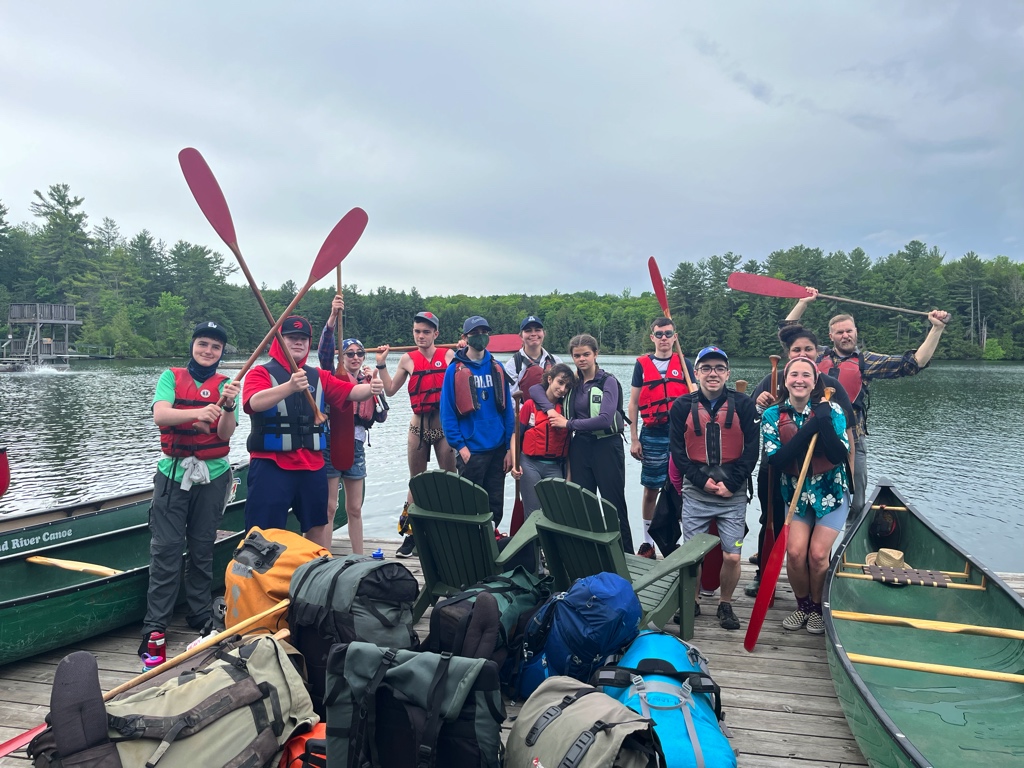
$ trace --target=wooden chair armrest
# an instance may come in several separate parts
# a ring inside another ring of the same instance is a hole
[[[505,570],[502,566],[522,551],[528,546],[538,544],[539,534],[537,526],[537,519],[541,514],[535,511],[524,523],[499,554],[495,561],[501,571]]]
[[[621,549],[621,536],[618,530],[610,532],[599,532],[587,531],[553,522],[543,516],[543,512],[534,512],[529,519],[540,516],[536,523],[537,528],[541,530],[547,530],[568,535],[575,538],[594,543],[605,545],[618,542]]]
[[[413,503],[409,508],[408,512],[409,516],[412,520],[419,519],[424,519],[435,520],[447,524],[457,524],[477,526],[491,521],[491,512],[474,515],[462,515],[443,512],[437,512],[416,507]]]
[[[638,592],[650,585],[670,574],[700,563],[709,552],[720,543],[719,537],[708,534],[698,534],[675,550],[665,560],[655,561],[656,565],[633,583],[634,591]]]

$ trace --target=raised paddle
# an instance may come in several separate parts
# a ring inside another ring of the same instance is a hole
[[[289,599],[284,599],[272,607],[198,643],[181,654],[103,694],[103,701],[108,701],[123,692],[132,688],[193,657],[228,638],[241,633],[257,625],[263,620],[291,605]],[[28,745],[33,738],[47,728],[46,723],[42,723],[27,731],[14,737],[0,745],[0,757],[4,757]]]
[[[368,219],[367,214],[362,209],[357,207],[349,211],[336,225],[323,244],[311,268],[308,279],[282,314],[275,322],[273,328],[256,347],[253,353],[234,378],[236,382],[242,379],[280,329],[282,323],[292,312],[311,287],[340,264],[355,246],[366,227]],[[321,414],[317,423],[322,423],[325,417]]]
[[[762,567],[761,585],[753,608],[744,641],[744,649],[751,653],[756,644],[778,582],[786,552],[791,521],[794,516],[817,442],[818,435],[816,432],[811,438],[798,478],[783,526],[769,556]],[[831,387],[825,389],[824,400],[829,401],[834,391]]]
[[[767,493],[767,505],[764,541],[759,554],[759,562],[766,562],[775,543],[774,514],[774,471],[769,466],[768,470]],[[778,365],[782,358],[778,355],[771,355],[769,359],[771,363],[771,370],[769,392],[773,402],[778,398]],[[775,596],[775,590],[773,587],[769,607],[774,606]],[[763,581],[759,590],[764,588]]]
[[[515,501],[512,512],[509,530],[510,536],[514,536],[525,521],[525,512],[520,490],[520,481],[517,477],[515,481]],[[514,468],[518,473],[520,469],[521,443],[520,412],[521,392],[517,392],[513,396],[515,406],[514,411]]]
[[[11,476],[9,462],[6,448],[0,448],[0,497],[2,497],[10,485]]]
[[[184,177],[200,208],[217,233],[234,255],[246,278],[250,287],[268,322],[273,326],[275,319],[251,273],[237,243],[237,238],[232,218],[224,195],[212,171],[199,151],[193,148],[185,148],[179,152],[178,159]],[[279,331],[276,337],[293,374],[299,370]],[[308,389],[305,393],[306,399],[317,415],[318,423],[323,420],[312,394]]]
[[[341,409],[331,409],[330,422],[330,455],[332,467],[342,472],[351,468],[354,463],[354,445],[355,441],[354,424],[354,408],[350,403]],[[349,377],[345,369],[341,347],[343,339],[343,320],[341,312],[335,312],[335,337],[339,353],[335,376],[348,382]],[[338,296],[342,294],[341,264],[336,266],[336,290]]]
[[[671,316],[665,284],[656,261],[653,256],[648,259],[649,270],[652,281],[653,288],[661,309],[665,317],[671,320]],[[678,332],[674,337],[676,350],[679,355],[686,383],[690,392],[696,391],[698,387],[692,380],[686,365],[686,361],[681,348]]]
[[[500,334],[491,336],[487,349],[493,353],[513,353],[519,351],[523,345],[521,337],[517,334]],[[390,346],[388,352],[406,352],[418,349],[416,346]],[[437,348],[459,348],[457,343],[435,344]],[[367,352],[377,352],[382,351],[380,347],[373,349],[367,349]]]
[[[807,288],[794,283],[762,275],[744,272],[732,272],[728,279],[728,285],[731,289],[747,293],[778,298],[787,298],[802,299],[811,295]],[[929,316],[928,312],[913,310],[830,295],[818,292],[817,297],[847,303],[852,303],[873,308],[918,315]]]

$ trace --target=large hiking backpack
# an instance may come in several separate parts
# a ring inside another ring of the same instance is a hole
[[[651,631],[640,633],[616,666],[601,667],[590,680],[631,709],[655,720],[655,731],[660,739],[666,755],[668,768],[729,768],[737,765],[736,754],[730,745],[721,707],[721,690],[708,673],[707,660],[695,647],[669,633]]]
[[[568,591],[553,595],[534,616],[527,630],[517,691],[520,698],[530,695],[543,678],[553,675],[567,675],[585,683],[607,657],[619,653],[637,636],[642,615],[641,605],[629,582],[616,574],[604,572],[577,580]]]
[[[497,667],[492,661],[439,654],[383,648],[358,642],[333,648],[328,661],[326,708],[327,712],[327,759],[332,768],[486,768],[501,767],[500,727],[505,718]]]
[[[516,658],[521,650],[526,627],[539,606],[549,595],[549,581],[540,579],[521,567],[478,583],[459,593],[438,602],[431,612],[428,636],[420,646],[420,650],[438,653],[447,651],[460,656],[489,659],[495,662],[502,671],[503,683],[506,677],[505,661]]]
[[[29,752],[37,768],[58,764],[80,768],[138,768],[157,765],[161,768],[194,768],[207,765],[266,765],[292,735],[318,722],[302,680],[282,646],[270,636],[260,636],[233,650],[223,653],[205,668],[188,672],[162,684],[103,704],[94,657],[84,651],[69,655],[57,666],[51,700],[50,727],[30,743]]]
[[[360,641],[382,646],[406,649],[417,647],[418,636],[414,629],[412,607],[418,595],[419,585],[410,571],[402,563],[374,559],[370,556],[353,554],[342,558],[325,557],[304,564],[294,571],[290,592],[289,624],[292,633],[291,641],[306,659],[311,694],[316,711],[322,716],[328,654],[333,644]]]
[[[235,550],[225,573],[226,626],[231,627],[274,606],[289,595],[289,587],[292,575],[298,566],[315,559],[330,556],[330,552],[321,546],[295,533],[282,529],[262,529],[253,527]],[[276,618],[268,619],[267,630],[275,632],[285,626],[285,612],[280,612]]]
[[[523,705],[513,725],[506,744],[506,766],[542,765],[551,768],[659,768],[665,765],[665,758],[650,719],[640,716],[598,689],[565,676],[557,676],[546,679]]]

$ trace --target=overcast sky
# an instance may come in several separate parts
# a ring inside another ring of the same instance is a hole
[[[875,259],[919,238],[955,259],[967,251],[1022,259],[1024,246],[1024,4],[1017,2],[723,2],[417,2],[309,3],[173,2],[14,2],[0,1],[0,196],[13,222],[28,221],[32,191],[65,181],[84,201],[92,225],[109,215],[128,237],[145,228],[171,244],[180,238],[226,251],[196,205],[177,167],[177,151],[191,145],[205,154],[231,206],[240,245],[257,280],[275,286],[290,278],[301,284],[326,234],[351,206],[366,208],[370,226],[344,265],[346,282],[438,293],[482,294],[590,289],[602,292],[650,290],[646,259],[654,254],[666,275],[681,261],[732,251],[753,259],[798,243],[830,250],[862,247]]]

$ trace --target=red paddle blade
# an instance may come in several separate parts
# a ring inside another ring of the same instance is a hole
[[[797,284],[766,276],[742,272],[732,272],[727,281],[729,287],[734,290],[760,295],[781,298],[793,298],[797,299],[804,298],[810,295],[806,288]]]
[[[32,739],[37,735],[43,732],[47,726],[43,723],[14,737],[0,745],[0,757],[6,756],[27,746]]]
[[[354,447],[355,443],[354,422],[354,408],[348,402],[345,407],[341,409],[332,408],[330,416],[330,437],[331,463],[333,467],[339,471],[345,471],[351,468],[354,462]]]
[[[11,478],[8,457],[6,448],[0,448],[0,496],[1,498],[9,487]]]
[[[774,522],[769,522],[765,531],[764,544],[762,550],[761,557],[769,558],[775,543],[774,526]],[[773,589],[769,605],[769,607],[774,607],[775,589]]]
[[[237,246],[237,239],[231,215],[225,198],[214,175],[200,152],[193,148],[185,148],[179,152],[178,160],[185,179],[198,205],[221,239],[229,246]]]
[[[492,354],[497,353],[513,353],[518,351],[522,348],[523,342],[521,337],[517,334],[501,334],[491,336],[487,348]]]
[[[700,589],[711,593],[715,592],[721,586],[721,568],[725,558],[720,543],[706,555],[702,564]],[[708,529],[709,534],[717,536],[719,532],[716,520],[712,522]]]
[[[525,520],[525,515],[524,506],[521,497],[517,494],[515,504],[512,512],[509,530],[509,535],[513,537],[522,526]]]
[[[782,529],[762,570],[761,583],[748,625],[744,641],[745,651],[752,652],[756,644],[767,614],[781,571],[786,552],[790,525],[786,524]]]
[[[652,281],[653,289],[663,313],[667,317],[671,318],[665,284],[656,261],[653,256],[648,259],[649,270]]]
[[[347,256],[356,245],[368,223],[368,216],[363,209],[356,207],[349,211],[332,230],[324,242],[310,271],[308,284],[311,285],[324,277],[336,268]]]

